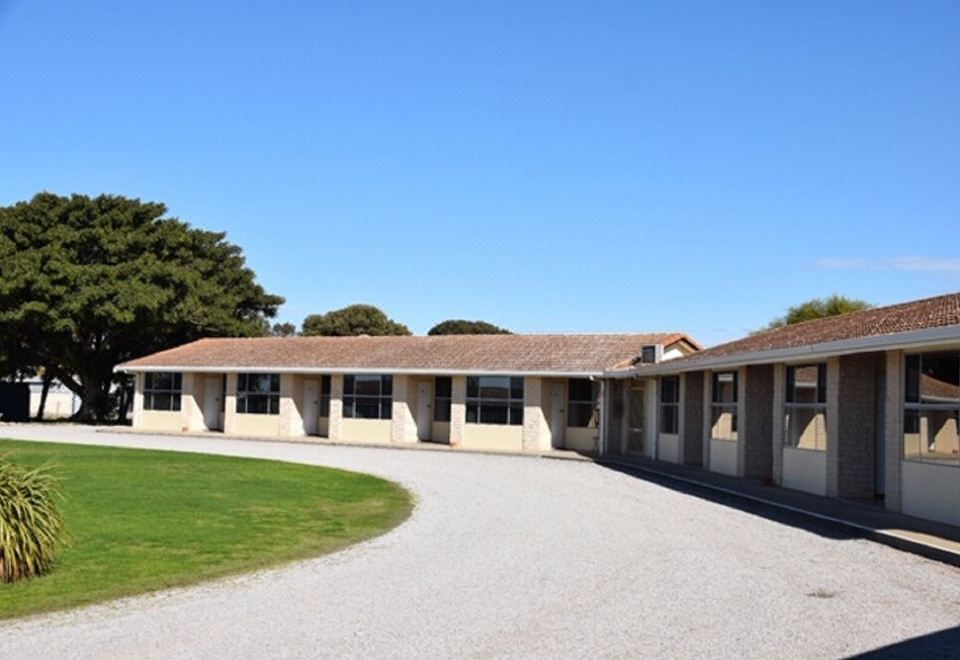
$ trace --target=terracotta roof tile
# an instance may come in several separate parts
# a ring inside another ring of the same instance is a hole
[[[277,368],[305,368],[338,370],[375,369],[386,371],[410,370],[477,371],[532,373],[540,372],[595,373],[632,359],[639,354],[643,345],[659,343],[669,346],[684,341],[696,347],[695,342],[682,333],[648,333],[643,334],[517,335],[486,335],[256,338],[214,338],[204,339],[124,363],[120,368],[136,371],[138,367]]]
[[[960,293],[946,295],[794,324],[755,334],[738,340],[708,348],[692,355],[681,359],[683,363],[695,363],[703,360],[787,349],[838,341],[880,336],[947,326],[960,325]]]

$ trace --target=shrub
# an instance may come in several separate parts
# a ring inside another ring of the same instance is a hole
[[[53,475],[48,466],[32,469],[23,468],[0,455],[0,582],[13,582],[40,575],[51,568],[56,551],[63,541],[64,532],[63,521],[57,500],[62,497],[60,480]]]

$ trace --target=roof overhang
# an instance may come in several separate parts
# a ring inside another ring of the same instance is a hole
[[[690,371],[713,370],[750,365],[784,362],[797,363],[849,354],[865,353],[890,350],[906,350],[944,347],[960,343],[960,325],[954,325],[906,332],[819,343],[790,348],[697,359],[695,354],[689,358],[683,358],[626,370],[605,371],[603,378],[623,379],[676,374]]]
[[[300,375],[343,374],[383,374],[441,376],[516,376],[558,378],[597,378],[603,376],[604,371],[534,371],[512,370],[467,370],[459,369],[399,368],[385,366],[376,368],[332,367],[248,366],[130,366],[121,364],[114,368],[115,372],[128,373],[184,372],[197,373],[288,373]]]

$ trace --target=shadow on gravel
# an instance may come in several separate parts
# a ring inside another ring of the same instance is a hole
[[[716,491],[712,489],[698,486],[668,477],[645,472],[641,472],[626,466],[598,462],[597,465],[678,492],[771,520],[775,522],[804,530],[833,540],[845,540],[869,538],[866,533],[859,533],[855,530],[846,526],[821,520],[773,506]]]
[[[853,656],[853,658],[878,659],[922,658],[926,659],[939,658],[956,658],[960,653],[960,626],[909,639]]]

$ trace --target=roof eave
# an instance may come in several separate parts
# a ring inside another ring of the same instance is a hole
[[[114,367],[114,372],[127,373],[181,372],[202,373],[288,373],[300,375],[343,374],[386,374],[438,376],[516,376],[558,378],[597,378],[603,376],[604,370],[579,371],[575,370],[508,370],[474,369],[470,370],[458,369],[402,368],[386,366],[374,368],[342,367],[245,366],[235,366],[139,365],[121,364]]]
[[[960,324],[906,332],[819,343],[782,349],[735,354],[713,358],[697,359],[696,355],[671,361],[624,370],[605,371],[602,377],[617,379],[665,375],[709,369],[714,370],[730,367],[781,362],[797,362],[822,359],[839,355],[873,352],[887,350],[908,350],[916,348],[934,348],[960,342]]]

